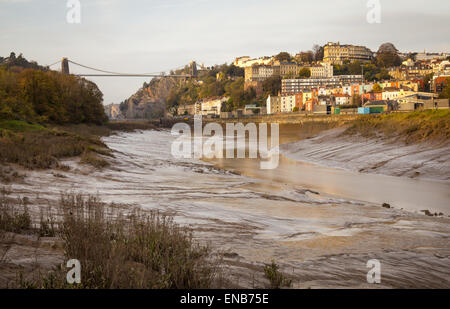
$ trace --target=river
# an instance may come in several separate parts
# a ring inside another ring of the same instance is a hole
[[[378,259],[382,266],[382,283],[377,287],[394,288],[450,288],[450,219],[446,217],[428,217],[418,212],[424,209],[437,209],[449,215],[449,182],[418,181],[405,178],[362,174],[294,161],[281,156],[279,168],[271,171],[260,170],[257,160],[215,160],[209,162],[191,159],[174,159],[170,153],[171,142],[174,138],[169,131],[144,131],[133,133],[122,133],[104,138],[104,142],[116,152],[112,169],[91,172],[70,159],[65,162],[73,167],[71,172],[60,172],[68,178],[55,178],[52,171],[29,171],[25,184],[15,184],[11,187],[16,194],[34,197],[35,202],[44,206],[61,192],[78,192],[98,194],[104,201],[137,205],[146,209],[159,209],[173,215],[178,223],[191,227],[198,241],[209,243],[215,250],[225,253],[223,272],[237,286],[246,288],[264,287],[261,266],[275,260],[284,272],[294,278],[293,288],[375,287],[367,283],[366,275],[369,270],[366,265],[369,260]],[[388,209],[380,206],[386,201],[395,208]],[[281,142],[290,140],[282,137]]]

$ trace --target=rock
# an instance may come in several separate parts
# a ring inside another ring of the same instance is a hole
[[[390,209],[391,208],[390,204],[386,203],[383,203],[382,206],[384,208]]]
[[[239,256],[237,253],[231,252],[230,253],[226,252],[227,253],[223,253],[223,256],[227,258],[238,258]]]
[[[175,78],[171,77],[154,78],[147,87],[140,89],[126,101],[127,108],[125,115],[127,119],[158,118],[165,116],[166,106],[166,101],[170,91],[174,88],[181,82]]]
[[[420,211],[422,212],[427,216],[433,216],[433,214],[428,210],[424,210]]]

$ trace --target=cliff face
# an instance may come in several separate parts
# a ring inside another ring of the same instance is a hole
[[[148,86],[140,89],[127,100],[127,104],[126,119],[146,119],[163,117],[166,113],[166,101],[170,91],[180,83],[180,81],[172,77],[154,78]]]

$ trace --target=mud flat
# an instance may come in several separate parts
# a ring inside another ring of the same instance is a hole
[[[299,161],[316,163],[333,168],[342,168],[363,173],[370,173],[413,178],[450,181],[450,143],[423,143],[408,145],[395,139],[377,138],[365,138],[361,136],[347,135],[343,134],[346,128],[338,128],[324,132],[313,138],[282,145],[281,150],[286,157]]]
[[[189,159],[175,159],[170,155],[171,135],[166,131],[145,131],[132,133],[122,133],[102,139],[114,151],[115,157],[110,159],[110,168],[102,170],[88,170],[76,160],[63,161],[65,165],[72,167],[70,171],[60,171],[61,177],[55,177],[51,171],[29,171],[23,183],[12,184],[10,188],[14,195],[29,198],[30,210],[37,212],[57,200],[60,192],[79,192],[97,195],[104,201],[139,206],[145,209],[157,209],[173,215],[177,222],[192,229],[197,240],[209,244],[218,252],[224,252],[223,274],[237,287],[250,288],[267,286],[262,267],[273,260],[279,264],[283,272],[293,280],[293,288],[310,288],[371,287],[366,280],[368,259],[380,259],[383,268],[381,288],[417,288],[450,287],[450,217],[429,217],[422,214],[403,210],[397,204],[399,197],[409,195],[407,191],[392,197],[394,208],[383,208],[380,203],[352,197],[349,192],[341,189],[351,187],[365,176],[378,177],[336,169],[330,169],[281,157],[279,168],[270,172],[260,171],[258,160],[230,160],[211,162]],[[448,197],[448,187],[436,187],[439,204]],[[20,254],[10,255],[10,263],[20,263]],[[390,177],[404,181],[421,181],[398,177]]]

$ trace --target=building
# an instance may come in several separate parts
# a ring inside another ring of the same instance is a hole
[[[333,77],[334,73],[333,65],[330,63],[325,62],[320,65],[316,65],[309,67],[309,68],[311,72],[311,78],[329,78]]]
[[[261,82],[271,77],[280,75],[280,66],[264,65],[252,65],[254,66],[246,67],[245,70],[245,82]]]
[[[270,65],[274,61],[274,57],[263,57],[255,59],[251,59],[249,56],[245,56],[237,58],[236,58],[234,62],[233,63],[234,65],[241,68],[245,68],[250,67],[254,65]]]
[[[392,68],[389,69],[389,75],[393,78],[399,80],[403,80],[420,79],[429,74],[433,74],[433,67],[432,67],[428,65],[422,65],[418,66],[404,66]]]
[[[450,74],[444,74],[442,75],[435,75],[433,78],[431,88],[435,93],[440,93],[443,91],[447,84],[449,79],[450,79]]]
[[[251,104],[249,105],[245,105],[244,111],[244,115],[246,115],[248,116],[261,114],[261,107],[260,107],[255,104]]]
[[[387,112],[395,110],[398,110],[398,105],[396,101],[378,100],[376,101],[370,101],[364,104],[363,107],[371,108],[370,109],[370,113],[380,113]]]
[[[361,98],[364,102],[371,101],[379,101],[383,100],[383,92],[381,91],[372,91],[367,93],[361,94]]]
[[[299,73],[301,67],[295,62],[280,62],[280,75],[283,76],[297,76]]]
[[[338,105],[350,105],[351,103],[351,97],[347,94],[335,94],[334,96],[335,100],[335,104]]]
[[[302,110],[303,106],[303,93],[297,93],[299,94],[295,94],[295,107],[297,107],[299,111]]]
[[[272,114],[281,113],[280,97],[278,96],[273,96],[269,95],[266,101],[266,104],[267,114]]]
[[[411,95],[406,96],[399,99],[397,101],[399,105],[399,110],[404,111],[408,111],[415,110],[421,108],[430,109],[439,107],[439,104],[442,104],[443,100],[438,100],[438,94],[419,92],[421,93],[415,93]]]
[[[242,68],[244,68],[246,63],[250,60],[251,60],[251,57],[249,56],[244,56],[236,58],[234,62],[232,63],[236,66]]]
[[[395,100],[396,100],[401,96],[402,92],[400,89],[393,87],[387,87],[383,89],[382,96],[382,100],[388,101]]]
[[[296,98],[295,94],[283,94],[285,95],[281,95],[280,100],[281,112],[284,113],[288,113],[293,111],[296,106]]]
[[[344,85],[349,85],[361,82],[363,77],[360,75],[342,75],[338,76],[335,76],[331,78],[325,78],[317,79],[319,78],[301,79],[282,79],[282,93],[297,93],[301,92],[306,89],[311,89],[315,88],[318,89],[322,87],[326,88],[330,88],[341,87]]]
[[[445,59],[450,56],[450,54],[446,53],[426,53],[425,51],[422,53],[418,53],[416,56],[416,61],[428,61],[436,59],[442,60]]]
[[[324,46],[324,62],[335,64],[342,64],[346,61],[352,62],[358,60],[362,62],[369,61],[373,58],[373,52],[369,49],[363,46],[345,45],[340,45],[340,43],[331,43],[331,42]]]
[[[331,105],[332,103],[331,96],[325,96],[319,95],[318,98],[318,104],[321,105]]]
[[[194,103],[196,104],[183,105],[179,106],[178,109],[178,115],[194,115],[201,114],[201,104],[199,103]]]
[[[229,97],[215,97],[217,98],[212,98],[201,100],[203,101],[198,102],[201,106],[201,110],[200,114],[204,116],[220,116],[220,113],[222,108],[222,104],[223,104],[228,101]]]

